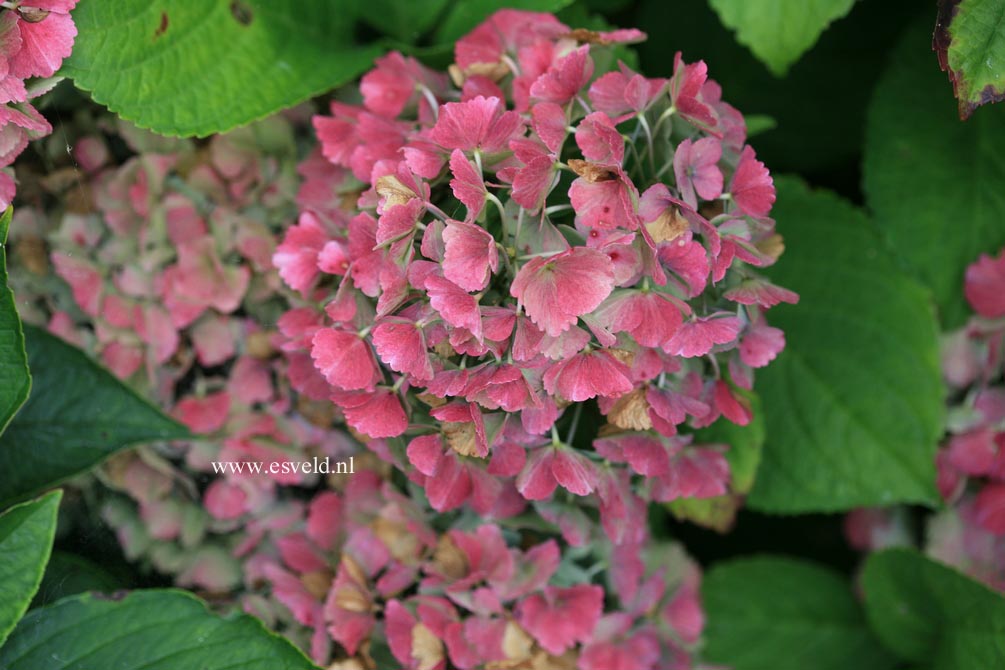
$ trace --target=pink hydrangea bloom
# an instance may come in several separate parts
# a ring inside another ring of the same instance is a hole
[[[746,144],[742,117],[722,100],[704,65],[675,61],[672,80],[650,79],[623,66],[613,72],[596,72],[596,54],[615,42],[640,40],[638,31],[574,31],[548,16],[503,9],[458,42],[449,82],[401,55],[386,56],[362,81],[363,106],[336,103],[313,123],[331,168],[326,174],[329,193],[348,189],[350,174],[365,184],[352,211],[333,216],[325,199],[305,201],[300,221],[290,228],[273,259],[283,280],[314,304],[311,331],[291,330],[284,348],[300,362],[291,371],[297,388],[330,400],[350,426],[373,440],[395,440],[408,432],[407,448],[378,451],[424,489],[434,510],[468,506],[480,513],[509,514],[562,488],[589,499],[618,538],[636,537],[618,526],[637,502],[622,499],[630,480],[604,479],[593,461],[612,457],[573,434],[563,442],[558,429],[571,429],[583,403],[595,397],[612,430],[661,438],[675,437],[682,423],[701,428],[720,418],[744,425],[753,419],[749,403],[739,391],[753,386],[753,369],[769,364],[784,347],[784,335],[766,323],[766,310],[798,297],[756,274],[777,257],[757,247],[775,234],[768,214],[775,197],[771,177]],[[719,447],[682,442],[662,449],[661,467],[630,468],[631,458],[612,459],[624,474],[653,481],[642,489],[649,500],[728,493],[731,473]],[[321,175],[313,155],[301,171]],[[567,188],[560,177],[564,170],[576,174]],[[317,371],[302,369],[309,355]]]

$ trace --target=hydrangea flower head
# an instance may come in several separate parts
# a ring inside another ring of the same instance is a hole
[[[550,499],[559,489],[588,500],[612,528],[635,506],[620,497],[660,500],[728,493],[730,475],[723,446],[694,444],[685,434],[720,418],[746,424],[752,417],[742,390],[751,388],[754,368],[769,364],[784,346],[784,334],[766,324],[765,312],[773,305],[798,299],[756,272],[775,261],[780,248],[769,213],[775,196],[770,174],[747,143],[743,117],[725,102],[703,63],[687,64],[678,54],[670,79],[648,78],[619,63],[612,72],[598,72],[598,53],[645,37],[638,31],[593,32],[571,29],[550,15],[503,9],[458,42],[448,78],[399,53],[384,57],[362,81],[362,106],[338,102],[313,121],[327,165],[310,158],[302,171],[329,196],[307,203],[272,258],[282,278],[307,300],[293,315],[310,319],[310,330],[288,328],[285,349],[314,365],[297,367],[291,378],[296,389],[335,404],[351,428],[375,440],[400,441],[382,455],[424,487],[435,509],[445,510],[468,504],[484,514],[515,514],[530,501]],[[595,400],[608,425],[597,443],[574,432],[585,403]],[[336,196],[350,209],[329,206]]]

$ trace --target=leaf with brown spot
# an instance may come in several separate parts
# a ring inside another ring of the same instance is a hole
[[[947,72],[958,101],[960,118],[966,121],[980,105],[1005,100],[1005,0],[940,0],[938,15],[932,42],[933,48],[937,53],[941,69]]]

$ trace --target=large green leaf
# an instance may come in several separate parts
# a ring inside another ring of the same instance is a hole
[[[934,457],[943,422],[943,390],[939,369],[937,327],[926,291],[896,268],[864,213],[829,192],[809,190],[801,181],[780,177],[774,215],[788,250],[769,274],[775,282],[800,293],[799,305],[781,305],[769,311],[769,322],[785,331],[787,347],[777,360],[758,374],[757,388],[763,402],[767,425],[767,438],[756,483],[748,501],[752,507],[769,512],[833,511],[898,502],[937,503]]]
[[[27,609],[40,584],[51,552],[56,526],[57,514],[61,492],[57,490],[37,500],[19,505],[9,509],[0,516],[0,646],[3,643]]]
[[[954,102],[946,93],[943,79],[931,59],[920,56],[929,48],[931,25],[920,21],[912,26],[893,54],[892,62],[880,81],[869,110],[864,165],[864,185],[868,203],[892,250],[933,290],[943,324],[947,329],[963,325],[967,312],[962,285],[966,266],[982,252],[997,252],[1005,242],[1005,110],[990,107],[966,123],[959,123]]]
[[[979,105],[1005,100],[1005,0],[943,0],[940,4],[940,15],[936,28],[934,44],[939,52],[940,64],[943,70],[948,70],[959,104],[959,114],[965,121]]]
[[[189,435],[184,427],[167,417],[78,350],[39,328],[26,327],[29,362],[35,376],[31,396],[0,438],[0,505],[24,497],[82,472],[123,447],[145,442],[183,438]]]
[[[937,670],[984,669],[1005,667],[1005,597],[945,566],[931,560],[912,550],[895,549],[871,555],[867,562],[863,576],[867,615],[872,626],[884,644],[901,657]]]
[[[90,594],[69,597],[49,606],[33,610],[23,619],[0,652],[0,666],[6,670],[86,670],[94,669],[137,670],[176,670],[187,669],[212,670],[310,670],[315,668],[304,655],[286,640],[265,630],[260,622],[246,614],[221,618],[208,612],[204,603],[187,592],[172,590],[133,591],[122,597],[103,597]]]
[[[13,209],[9,207],[0,217],[0,433],[2,433],[12,417],[28,396],[31,384],[21,323],[15,308],[14,296],[8,286],[8,277],[6,267],[5,245],[12,216]]]
[[[73,14],[79,33],[71,56],[61,70],[102,104],[138,126],[171,135],[204,135],[226,131],[307,99],[348,81],[367,69],[381,50],[377,45],[361,46],[352,43],[354,14],[345,7],[327,0],[301,0],[295,3],[250,0],[81,0]]]
[[[703,580],[702,590],[707,619],[705,634],[707,645],[702,656],[706,661],[731,667],[735,670],[870,670],[893,669],[893,661],[869,631],[862,611],[852,594],[849,582],[837,573],[814,564],[781,557],[754,557],[715,565]]]
[[[748,47],[776,76],[783,76],[802,54],[811,48],[830,23],[846,15],[855,4],[855,0],[708,0],[719,15],[724,25],[736,31],[738,41]]]

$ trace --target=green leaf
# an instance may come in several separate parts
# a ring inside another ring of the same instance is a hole
[[[73,15],[79,33],[71,56],[64,63],[62,73],[71,77],[78,87],[90,91],[95,100],[137,125],[166,135],[204,136],[234,128],[303,101],[349,81],[368,68],[381,51],[379,46],[352,44],[353,14],[329,0],[301,0],[295,4],[260,0],[81,0]]]
[[[944,81],[932,62],[920,56],[929,48],[931,24],[915,22],[895,51],[889,66],[880,80],[869,109],[864,161],[864,186],[867,202],[892,250],[933,291],[943,324],[948,330],[963,325],[968,313],[963,291],[964,270],[981,252],[995,253],[1005,245],[1005,127],[1005,112],[992,108],[965,123],[960,123],[952,99],[945,94]]]
[[[500,3],[496,0],[454,0],[451,11],[435,32],[435,43],[451,43],[467,33],[504,5],[506,8],[542,12],[555,12],[571,4],[574,0],[509,0],[504,3]]]
[[[778,122],[773,117],[766,115],[747,115],[745,118],[747,129],[747,135],[748,139],[755,136],[774,130],[778,127]]]
[[[13,294],[8,285],[5,246],[13,211],[9,206],[0,218],[0,434],[4,430],[17,410],[21,407],[28,397],[31,383],[21,323],[17,313]]]
[[[937,670],[955,670],[965,668],[1005,668],[1005,597],[945,566],[931,560],[912,550],[894,549],[870,555],[863,574],[866,609],[869,621],[883,643],[899,656]]]
[[[108,594],[124,587],[122,581],[102,566],[84,557],[60,551],[53,551],[47,565],[39,587],[31,607],[40,607],[53,603],[65,597],[88,591],[95,591]]]
[[[42,330],[26,326],[29,362],[34,374],[34,385],[29,399],[0,438],[0,504],[19,499],[64,480],[89,468],[121,448],[139,443],[186,438],[188,431],[131,390],[80,351]]]
[[[981,105],[1005,100],[1005,0],[943,0],[940,4],[940,13],[935,32],[934,42],[943,71],[948,71],[957,98],[960,117],[965,120]]]
[[[51,551],[55,533],[61,491],[56,490],[37,500],[12,507],[0,515],[0,646],[24,614],[40,585]]]
[[[849,670],[885,670],[894,668],[892,660],[869,631],[863,614],[846,579],[833,571],[810,563],[779,557],[753,557],[715,565],[703,580],[702,591],[707,620],[703,658],[706,662],[725,665],[737,670]]]
[[[398,0],[355,0],[360,17],[373,28],[385,34],[408,43],[414,43],[435,24],[450,0],[425,0],[414,2],[402,2]]]
[[[0,666],[6,670],[82,670],[86,669],[151,670],[199,669],[204,670],[312,670],[316,667],[288,641],[266,630],[258,620],[243,614],[223,618],[210,613],[203,602],[187,592],[175,590],[139,590],[120,597],[105,597],[87,594],[66,598],[50,606],[33,610],[23,619],[0,652]]]
[[[726,457],[730,465],[730,492],[726,495],[703,499],[687,498],[675,500],[667,505],[677,519],[684,519],[725,533],[732,527],[737,512],[753,486],[765,439],[765,425],[761,402],[756,394],[737,389],[740,393],[750,401],[754,419],[746,426],[740,426],[721,418],[710,426],[695,432],[694,444],[723,444],[729,446]]]
[[[784,76],[791,65],[810,49],[830,23],[845,16],[855,4],[855,0],[709,0],[711,6],[718,14],[723,24],[737,32],[737,41],[746,46],[777,76]]]
[[[938,330],[926,292],[896,267],[864,213],[827,191],[811,191],[800,181],[783,177],[776,180],[779,198],[772,213],[785,240],[787,252],[768,273],[774,282],[800,293],[799,305],[779,305],[767,315],[771,324],[785,331],[787,346],[778,359],[758,374],[757,387],[763,401],[768,436],[755,486],[748,500],[750,506],[768,512],[834,511],[899,502],[937,504],[934,457],[942,431],[944,410],[938,351]]]

